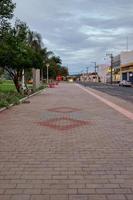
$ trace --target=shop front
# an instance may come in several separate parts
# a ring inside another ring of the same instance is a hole
[[[133,82],[133,64],[131,65],[128,64],[128,65],[121,66],[121,70],[122,80],[126,80],[131,82],[132,84]]]

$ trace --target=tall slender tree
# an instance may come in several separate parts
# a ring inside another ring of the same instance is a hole
[[[17,20],[13,28],[10,23],[10,18],[11,20],[13,16],[13,12],[16,5],[11,1],[13,0],[0,0],[0,67],[7,71],[12,79],[13,79],[15,85],[18,92],[21,92],[20,89],[19,79],[21,79],[23,69],[37,68],[41,68],[46,69],[46,64],[49,63],[50,65],[50,75],[52,78],[56,78],[60,71],[62,62],[60,58],[54,55],[53,52],[47,50],[47,49],[43,44],[42,39],[40,34],[36,32],[30,31],[27,25],[19,20]]]
[[[41,71],[41,80],[43,81],[45,73],[47,69],[46,65],[49,64],[50,56],[51,58],[54,54],[52,51],[48,51],[48,49],[46,47],[42,49],[41,52],[43,59],[43,67]]]
[[[42,38],[40,34],[36,32],[32,31],[29,31],[28,34],[28,42],[31,47],[35,49],[35,50],[40,52],[43,46]]]
[[[9,21],[13,16],[13,12],[16,5],[11,1],[13,0],[0,0],[0,42],[2,42],[2,40],[4,37],[6,33],[10,27],[10,25]]]
[[[0,47],[0,64],[9,74],[13,80],[15,85],[18,92],[21,92],[21,88],[19,83],[19,79],[20,81],[22,77],[22,70],[25,68],[32,68],[34,65],[34,68],[40,68],[43,64],[43,60],[41,54],[38,52],[27,43],[28,34],[29,30],[26,24],[18,20],[17,20],[15,24],[15,27],[10,29],[8,32],[8,35],[5,37],[4,42]]]
[[[59,74],[60,69],[61,67],[62,61],[60,57],[58,56],[53,55],[53,56],[50,57],[49,62],[50,65],[49,70],[49,76],[54,79],[56,79],[56,78]]]

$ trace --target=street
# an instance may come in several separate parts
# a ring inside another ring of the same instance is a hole
[[[101,92],[106,93],[112,96],[119,97],[117,98],[123,99],[132,103],[133,103],[133,88],[129,87],[121,87],[117,85],[113,85],[100,83],[86,82],[80,82],[80,84],[86,86],[84,87],[89,87],[96,90],[101,91]]]
[[[30,104],[22,104],[0,113],[0,200],[133,200],[133,112],[126,116],[120,109],[117,110],[114,104],[110,108],[111,103],[108,105],[95,97],[88,87],[83,87],[77,84],[73,84],[61,83],[58,87],[45,90],[36,96],[30,98]],[[113,100],[110,95],[110,102]],[[106,98],[103,93],[102,98]],[[127,114],[131,111],[127,109]]]

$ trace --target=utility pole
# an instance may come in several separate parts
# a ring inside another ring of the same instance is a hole
[[[89,72],[89,67],[86,67],[87,73],[87,80],[86,78],[87,82],[89,77],[88,70]]]
[[[109,56],[111,60],[110,73],[111,73],[110,76],[110,82],[112,85],[113,81],[113,54],[111,52],[110,54],[106,54],[106,56]]]
[[[113,55],[111,53],[111,85],[113,82]]]
[[[94,64],[94,69],[95,77],[95,81],[96,83],[97,74],[96,76],[97,72],[97,66],[96,62],[90,62]]]
[[[95,66],[95,76],[97,72],[97,67],[96,62],[94,62]]]
[[[90,62],[94,64],[94,71],[96,75],[97,70],[97,66],[96,62]]]
[[[87,76],[88,74],[89,67],[86,67],[87,72]]]

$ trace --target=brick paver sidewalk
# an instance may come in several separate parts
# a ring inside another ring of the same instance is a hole
[[[133,200],[133,122],[98,100],[94,97],[86,93],[73,84],[61,84],[58,88],[49,89],[39,95],[31,98],[31,104],[23,104],[15,107],[0,114],[0,200]]]

